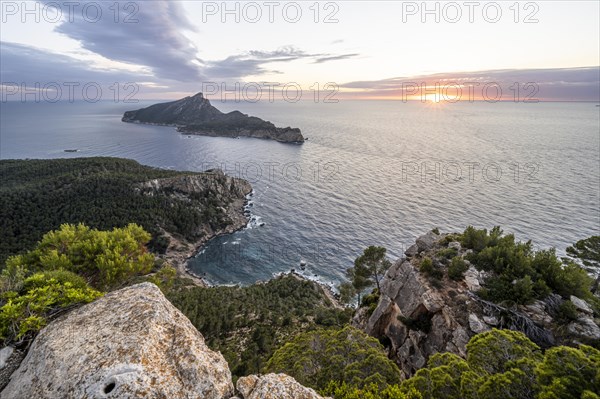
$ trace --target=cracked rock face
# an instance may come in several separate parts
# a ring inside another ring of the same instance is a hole
[[[237,388],[243,399],[324,399],[316,393],[313,389],[307,388],[301,385],[293,378],[284,374],[268,374],[260,377],[255,375],[240,378],[237,383]]]
[[[234,394],[230,371],[223,356],[207,347],[202,336],[185,316],[166,299],[154,284],[144,283],[113,292],[90,304],[81,307],[54,321],[40,332],[18,370],[13,373],[9,383],[0,396],[2,399],[17,398],[79,398],[183,398],[228,399]]]
[[[478,330],[486,328],[479,320],[475,324],[473,316],[469,321],[469,314],[464,311],[477,305],[461,292],[468,290],[456,283],[444,290],[434,289],[408,259],[402,259],[388,270],[382,282],[380,302],[367,322],[365,329],[367,333],[375,337],[391,342],[390,355],[400,367],[406,377],[413,375],[416,370],[425,366],[428,357],[437,352],[451,351],[462,356],[466,355],[466,343],[475,332],[469,327],[473,325]]]

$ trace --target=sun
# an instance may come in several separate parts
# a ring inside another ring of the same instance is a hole
[[[429,104],[433,103],[434,104],[440,104],[441,102],[441,95],[438,93],[427,93],[425,96],[425,102]]]

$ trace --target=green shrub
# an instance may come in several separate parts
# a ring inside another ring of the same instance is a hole
[[[446,248],[439,250],[436,255],[440,258],[449,260],[458,255],[458,250],[455,248]]]
[[[464,279],[464,274],[468,269],[468,265],[461,257],[455,256],[452,260],[448,268],[448,276],[450,279],[458,281]]]
[[[559,306],[557,315],[559,322],[564,323],[568,323],[577,319],[578,317],[578,312],[576,307],[571,300],[566,300]]]
[[[68,270],[82,276],[96,288],[104,290],[119,287],[132,277],[148,273],[154,264],[154,256],[147,252],[145,245],[150,239],[150,235],[142,228],[134,224],[130,224],[123,228],[116,228],[110,231],[103,231],[92,229],[82,224],[77,225],[63,224],[59,230],[49,232],[44,235],[35,249],[24,254],[9,258],[7,264],[13,268],[19,265],[30,271]]]
[[[359,330],[348,326],[342,329],[318,330],[301,334],[297,336],[275,352],[265,367],[265,372],[285,373],[293,377],[302,384],[318,390],[327,389],[331,380],[337,383],[345,383],[353,387],[361,388],[374,384],[381,388],[391,384],[398,384],[400,380],[400,373],[394,362],[387,358],[382,346],[378,341]]]
[[[390,385],[384,388],[383,389],[376,384],[371,384],[362,388],[358,388],[349,384],[331,381],[327,387],[321,391],[321,395],[333,397],[335,399],[423,399],[422,395],[417,391],[413,389],[405,393],[401,391],[398,385]]]
[[[101,293],[88,287],[80,277],[68,271],[48,272],[37,273],[24,280],[24,288],[21,293],[16,293],[0,307],[0,337],[5,343],[30,336],[46,325],[48,317],[59,310],[77,304],[88,303],[101,296]]]
[[[176,281],[177,277],[177,270],[173,267],[165,263],[155,274],[147,278],[148,281],[154,283],[160,288],[163,293],[167,294],[173,287]]]
[[[478,230],[468,226],[463,235],[463,244],[475,250],[468,258],[477,269],[492,272],[491,276],[485,281],[484,287],[479,294],[486,299],[498,302],[509,300],[521,304],[526,304],[535,299],[543,299],[553,291],[566,298],[572,295],[591,300],[592,296],[590,290],[593,281],[582,268],[573,263],[563,264],[556,254],[554,249],[534,251],[531,242],[516,242],[513,235],[502,236],[502,232],[499,228],[495,228],[488,234],[486,230]]]
[[[497,226],[492,229],[489,235],[486,229],[476,229],[472,226],[468,226],[461,236],[461,245],[466,248],[471,249],[476,252],[479,252],[487,247],[496,245],[497,241],[502,235],[502,230]]]
[[[420,270],[423,274],[432,279],[437,280],[442,279],[443,275],[442,271],[435,267],[430,257],[425,257],[421,262],[420,266]]]
[[[241,376],[261,373],[266,362],[276,350],[297,334],[323,326],[342,327],[348,323],[353,313],[352,309],[341,309],[334,307],[317,284],[288,275],[273,279],[265,283],[241,287],[220,286],[207,288],[200,287],[178,290],[172,290],[167,293],[167,298],[188,317],[194,326],[206,337],[209,348],[222,352],[228,362],[234,379]],[[264,342],[257,342],[258,338]]]

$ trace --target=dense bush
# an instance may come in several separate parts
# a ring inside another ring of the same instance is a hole
[[[439,250],[436,255],[441,258],[447,260],[451,259],[456,256],[457,256],[458,252],[459,251],[455,248],[446,248]]]
[[[438,280],[443,278],[443,272],[434,266],[431,258],[426,257],[421,261],[419,270],[428,277],[433,280]]]
[[[467,257],[477,269],[494,273],[485,281],[485,287],[479,293],[483,298],[498,302],[507,300],[522,304],[528,303],[535,299],[542,299],[552,292],[556,292],[566,298],[573,295],[583,298],[591,298],[590,288],[592,281],[583,269],[571,262],[564,264],[556,255],[554,249],[534,251],[530,241],[524,243],[515,241],[514,234],[504,235],[500,228],[496,227],[488,234],[487,230],[477,230],[470,226],[462,233],[461,242],[467,248],[473,249],[473,253]]]
[[[63,224],[59,230],[49,232],[43,236],[36,248],[22,255],[13,256],[6,261],[11,268],[23,267],[31,272],[57,270],[67,270],[83,276],[93,287],[104,290],[114,288],[121,285],[134,276],[149,273],[154,263],[154,256],[147,252],[145,245],[150,239],[150,235],[137,225],[131,224],[123,228],[116,228],[110,231],[103,231],[92,229],[82,224],[77,225]]]
[[[61,309],[66,308],[72,305],[91,302],[103,294],[89,287],[82,278],[69,271],[54,271],[37,273],[25,279],[21,291],[7,291],[2,293],[2,305],[0,309],[0,339],[6,343],[14,340],[18,341],[24,338],[30,338],[33,334],[46,325],[47,319]]]
[[[399,383],[400,379],[400,373],[394,362],[387,358],[382,346],[377,340],[354,328],[348,326],[342,329],[318,330],[301,334],[297,336],[275,352],[266,365],[265,372],[281,372],[290,375],[302,384],[320,390],[327,389],[331,381],[340,384],[345,383],[352,387],[363,388],[373,383],[382,388]]]
[[[448,276],[450,279],[458,281],[463,279],[465,273],[468,269],[468,265],[461,257],[455,256],[452,260],[448,268]]]
[[[323,393],[330,394],[336,399],[441,399],[600,399],[600,351],[591,347],[582,345],[578,348],[560,346],[549,349],[544,353],[522,333],[506,330],[494,330],[473,336],[467,346],[466,360],[452,353],[439,353],[430,357],[426,367],[421,369],[412,377],[404,381],[398,386],[387,386],[383,388],[375,386],[367,386],[362,392],[351,386],[332,383]]]
[[[110,231],[98,231],[81,224],[76,226],[65,224],[58,230],[49,232],[43,236],[36,248],[24,254],[10,257],[0,275],[0,337],[5,343],[9,342],[29,339],[47,323],[48,319],[61,311],[74,305],[90,302],[102,294],[99,290],[106,290],[118,287],[129,282],[135,277],[149,272],[154,263],[154,257],[148,253],[145,246],[151,236],[139,226],[131,224],[123,228],[116,228]]]

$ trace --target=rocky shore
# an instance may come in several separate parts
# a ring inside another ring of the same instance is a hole
[[[214,209],[222,222],[217,225],[207,221],[195,227],[195,240],[190,240],[173,234],[161,228],[162,238],[168,240],[168,245],[164,253],[157,256],[176,268],[181,276],[189,277],[196,284],[202,286],[208,285],[200,277],[190,272],[187,268],[188,260],[194,256],[209,240],[220,235],[230,234],[245,227],[249,221],[245,211],[245,206],[252,195],[252,187],[247,181],[226,175],[221,170],[214,170],[206,173],[151,180],[141,184],[136,189],[143,195],[153,196],[159,193],[192,203],[191,199],[208,194],[220,205]]]

